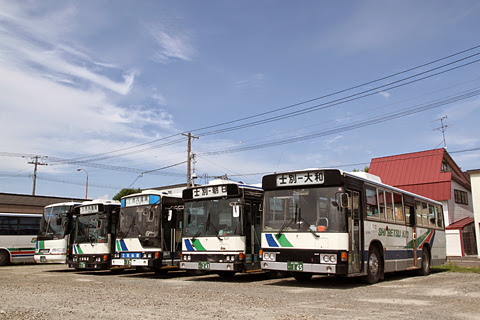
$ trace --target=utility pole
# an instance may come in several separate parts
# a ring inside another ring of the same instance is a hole
[[[445,116],[439,119],[433,121],[441,121],[441,127],[433,129],[432,131],[435,130],[439,130],[441,131],[443,136],[443,141],[444,147],[446,150],[447,146],[446,147],[445,133],[446,129],[452,125],[448,124],[445,124],[444,126],[443,120],[448,118],[446,114]]]
[[[33,188],[32,195],[35,195],[36,186],[36,182],[37,170],[38,165],[49,165],[46,163],[41,163],[39,162],[39,158],[41,158],[43,159],[47,157],[41,157],[37,155],[33,157],[32,157],[28,164],[34,164],[34,168],[33,183]]]
[[[183,133],[181,134],[188,137],[187,160],[187,188],[189,188],[192,186],[191,167],[191,162],[192,158],[191,151],[191,142],[192,138],[195,139],[199,139],[199,137],[193,136],[190,132],[187,134]]]

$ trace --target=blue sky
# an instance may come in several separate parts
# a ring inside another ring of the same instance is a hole
[[[463,170],[480,168],[480,151],[454,152],[480,148],[480,97],[477,92],[480,82],[478,49],[390,78],[322,99],[317,98],[391,75],[479,45],[480,5],[477,1],[362,1],[355,2],[289,1],[0,1],[0,176],[0,192],[31,194],[33,165],[27,163],[32,155],[39,155],[48,166],[39,166],[36,194],[83,198],[85,191],[85,172],[76,170],[81,167],[89,172],[89,198],[111,198],[123,187],[147,188],[186,182],[186,164],[182,164],[150,173],[140,174],[186,161],[187,141],[180,133],[190,131],[200,138],[193,141],[192,149],[196,156],[195,170],[198,177],[228,175],[232,179],[259,184],[263,173],[315,167],[339,167],[344,170],[361,169],[371,158],[443,147],[439,118],[445,116],[447,149]],[[466,66],[396,88],[374,88],[438,67],[437,72],[471,62]],[[315,106],[327,107],[318,110],[236,130],[218,131]],[[334,105],[327,103],[371,89],[369,97]],[[427,110],[404,116],[397,113],[425,105]],[[470,55],[474,56],[446,67],[439,66]],[[383,116],[388,121],[367,123]]]

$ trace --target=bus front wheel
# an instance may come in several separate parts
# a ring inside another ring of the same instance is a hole
[[[312,278],[312,274],[311,273],[301,272],[295,272],[294,271],[293,276],[297,282],[298,281],[301,282],[310,280]]]
[[[8,264],[9,262],[9,254],[4,250],[0,250],[0,266],[3,266]]]
[[[376,247],[372,247],[369,251],[367,263],[367,273],[366,282],[370,284],[373,284],[378,282],[382,275],[383,270],[380,255],[378,250]]]

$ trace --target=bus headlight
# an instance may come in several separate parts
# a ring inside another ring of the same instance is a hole
[[[325,263],[336,264],[337,262],[337,255],[335,254],[321,254],[320,257],[320,263]]]
[[[50,251],[51,254],[64,254],[66,253],[66,249],[64,248],[52,248]]]
[[[272,261],[276,261],[276,253],[272,253],[266,252],[263,254],[263,260]]]

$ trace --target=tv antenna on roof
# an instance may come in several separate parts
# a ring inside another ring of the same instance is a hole
[[[441,121],[441,127],[433,129],[432,131],[437,130],[441,131],[443,136],[443,142],[445,150],[447,148],[446,144],[445,133],[446,129],[452,125],[448,124],[444,124],[443,121],[445,119],[447,119],[447,115],[444,116],[438,119],[434,120],[435,121]]]

